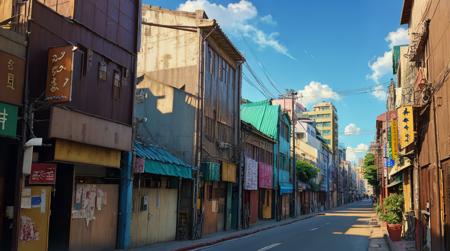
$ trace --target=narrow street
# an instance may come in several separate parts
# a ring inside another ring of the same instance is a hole
[[[337,250],[335,251],[367,250],[369,243],[369,237],[371,231],[370,220],[374,213],[369,201],[361,201],[330,211],[325,214],[291,224],[256,233],[245,237],[224,242],[205,248],[197,250],[231,250],[235,251],[242,250],[250,251],[279,250],[309,250],[320,251]]]

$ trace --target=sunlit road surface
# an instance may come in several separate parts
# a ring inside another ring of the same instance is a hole
[[[354,250],[356,251],[367,250],[371,231],[370,221],[374,213],[370,201],[362,201],[328,212],[323,215],[300,221],[287,225],[271,229],[237,239],[226,241],[213,246],[203,248],[199,250],[230,250],[234,251],[243,250],[243,251],[290,250],[332,251],[330,250],[347,251]]]

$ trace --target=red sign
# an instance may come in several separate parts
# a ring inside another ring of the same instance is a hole
[[[31,167],[31,172],[29,180],[30,185],[31,184],[55,184],[56,178],[56,164],[38,163],[33,163]]]

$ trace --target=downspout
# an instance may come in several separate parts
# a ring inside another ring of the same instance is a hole
[[[240,106],[240,102],[242,82],[242,66],[243,62],[239,62],[237,68],[238,74],[239,72],[238,79],[238,98],[237,107],[238,113],[237,118],[238,116],[237,123],[237,141],[235,142],[239,142],[240,147],[238,148],[239,150],[239,154],[238,178],[237,182],[238,186],[238,200],[237,223],[237,229],[240,230],[242,221],[240,220],[241,218],[242,210],[242,182],[244,162],[243,151],[244,147],[244,143],[243,138],[241,134],[241,129]]]
[[[131,227],[132,215],[133,193],[133,182],[134,176],[133,171],[133,167],[136,156],[134,149],[134,144],[136,137],[138,124],[134,122],[135,114],[136,97],[137,75],[138,54],[141,43],[141,28],[142,12],[141,8],[142,4],[142,0],[139,0],[137,8],[137,18],[136,39],[133,66],[134,74],[132,74],[133,79],[132,94],[131,125],[132,125],[131,152],[122,152],[121,169],[121,175],[119,197],[120,204],[119,205],[119,219],[118,226],[119,224],[117,243],[118,248],[128,249],[131,243]]]
[[[24,102],[23,107],[23,122],[21,132],[21,140],[18,147],[17,160],[17,164],[16,168],[14,184],[15,188],[14,201],[13,220],[12,229],[11,250],[18,250],[19,224],[19,217],[21,205],[21,195],[23,184],[23,162],[24,148],[28,138],[27,131],[29,120],[29,114],[30,110],[29,105],[29,76],[30,40],[31,29],[30,28],[30,22],[27,20],[26,41],[25,75],[24,77],[25,81],[24,86],[23,98]]]

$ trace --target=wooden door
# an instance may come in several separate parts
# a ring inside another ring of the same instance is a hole
[[[101,190],[105,194],[106,198],[105,204],[98,210],[100,208],[95,208],[95,219],[87,223],[86,219],[80,218],[76,218],[72,215],[70,230],[70,236],[69,247],[70,251],[80,250],[81,251],[114,249],[116,246],[116,238],[117,232],[119,185],[113,184],[95,184],[97,191]],[[74,197],[76,193],[74,192]]]
[[[48,237],[49,229],[50,211],[51,187],[47,186],[37,186],[35,187],[27,187],[23,189],[22,200],[28,200],[22,204],[30,208],[22,208],[20,211],[20,219],[19,242],[18,251],[46,251],[48,248]]]

